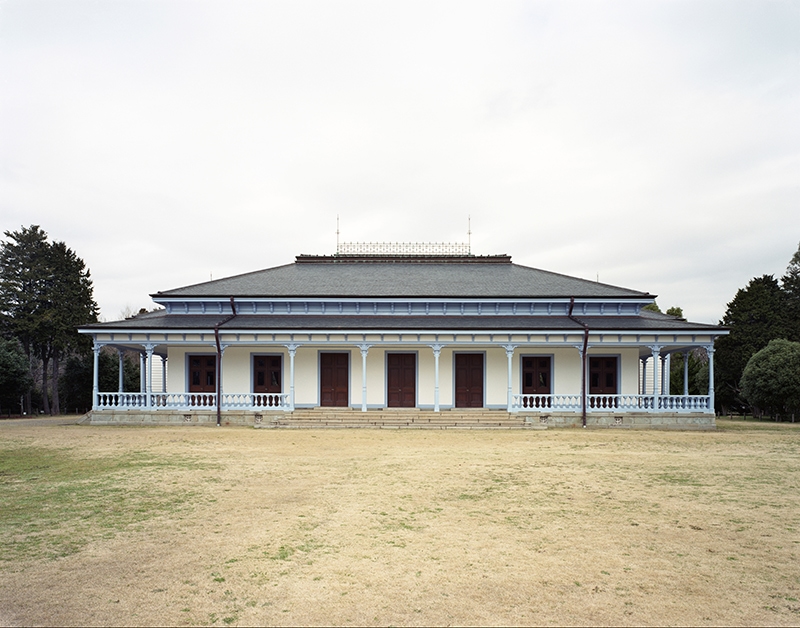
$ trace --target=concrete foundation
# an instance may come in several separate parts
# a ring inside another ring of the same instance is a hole
[[[315,408],[283,412],[265,412],[227,411],[222,414],[221,425],[281,428],[319,428],[342,427],[352,428],[483,429],[525,429],[578,428],[582,426],[581,414],[575,413],[511,413],[493,410],[448,410],[439,413],[417,409],[383,410],[363,412],[351,409]],[[587,414],[587,428],[708,430],[716,428],[715,415],[700,413],[593,413]],[[205,411],[164,412],[122,411],[105,410],[91,412],[81,423],[96,425],[197,425],[215,426],[217,422],[216,412]]]

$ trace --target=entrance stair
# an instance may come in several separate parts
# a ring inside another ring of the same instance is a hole
[[[289,428],[353,428],[398,429],[529,429],[534,426],[522,416],[503,411],[482,409],[470,410],[461,409],[445,410],[438,412],[417,409],[375,410],[362,411],[357,409],[339,408],[315,408],[311,409],[298,409],[293,412],[276,415],[265,415],[262,422],[256,427]]]

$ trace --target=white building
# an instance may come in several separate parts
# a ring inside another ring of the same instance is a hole
[[[97,390],[96,374],[92,422],[208,422],[281,425],[349,409],[348,424],[381,425],[374,411],[393,412],[397,408],[419,423],[437,416],[437,426],[457,425],[472,413],[486,424],[519,424],[713,427],[713,342],[727,330],[643,310],[654,295],[513,264],[507,255],[478,256],[429,246],[367,252],[343,248],[334,256],[297,256],[295,263],[154,294],[152,299],[166,309],[121,321],[85,326],[80,331],[93,337],[96,354],[104,344],[142,352],[149,371],[158,355],[166,361],[166,390],[153,388],[151,374],[142,393]],[[701,347],[708,352],[711,372],[709,394],[670,396],[661,373],[669,354]]]

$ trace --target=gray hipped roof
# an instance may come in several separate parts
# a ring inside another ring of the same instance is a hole
[[[654,295],[510,263],[510,258],[504,256],[474,257],[462,263],[453,259],[446,261],[411,261],[400,258],[389,261],[360,261],[331,258],[315,258],[306,261],[300,256],[298,262],[189,286],[157,292],[151,296],[157,301],[161,298],[226,298],[231,296],[239,298],[394,298],[613,298],[652,299]]]

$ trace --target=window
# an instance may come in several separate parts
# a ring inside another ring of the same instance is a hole
[[[211,393],[216,392],[216,355],[193,355],[189,357],[189,392],[207,392]]]
[[[253,361],[253,392],[258,393],[280,393],[282,390],[282,356],[254,356]]]

